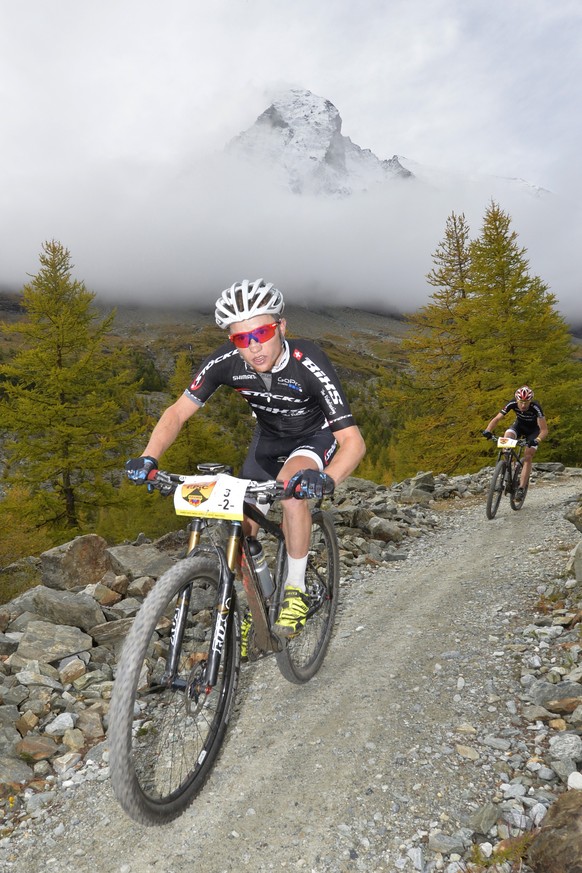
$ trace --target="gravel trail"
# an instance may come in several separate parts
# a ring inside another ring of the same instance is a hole
[[[512,512],[505,497],[494,521],[485,519],[484,499],[437,504],[440,522],[435,532],[414,541],[408,560],[364,574],[343,584],[335,634],[320,674],[304,687],[285,682],[272,659],[243,666],[239,702],[223,752],[203,792],[180,820],[162,828],[146,828],[131,822],[117,806],[103,768],[77,786],[58,790],[44,813],[13,836],[0,853],[0,870],[21,873],[73,870],[77,873],[163,873],[300,870],[328,873],[415,870],[409,850],[436,828],[451,833],[463,825],[468,814],[493,797],[500,777],[474,736],[499,735],[511,715],[506,703],[519,676],[517,654],[511,645],[513,630],[529,623],[541,586],[562,573],[579,533],[563,517],[566,501],[582,491],[581,480],[565,479],[533,485],[521,512]],[[459,743],[475,752],[459,753]]]

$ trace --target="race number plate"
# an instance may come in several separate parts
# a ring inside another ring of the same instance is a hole
[[[250,480],[236,478],[225,474],[220,474],[216,477],[202,476],[187,477],[174,493],[174,507],[177,515],[236,520],[243,520],[243,504],[246,491]]]
[[[517,446],[517,440],[512,438],[504,437],[499,437],[497,444],[499,448],[513,448]]]

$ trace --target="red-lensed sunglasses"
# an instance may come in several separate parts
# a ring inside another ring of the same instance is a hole
[[[280,321],[271,323],[260,326],[251,331],[233,334],[229,336],[230,341],[239,349],[248,348],[252,340],[259,344],[265,343],[273,338]]]

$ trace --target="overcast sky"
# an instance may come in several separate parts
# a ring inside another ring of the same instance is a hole
[[[316,303],[383,303],[401,310],[425,302],[430,291],[424,278],[451,211],[464,212],[476,237],[489,198],[500,193],[493,186],[458,183],[427,202],[358,198],[348,203],[317,203],[270,190],[258,180],[225,172],[220,157],[225,143],[256,120],[278,90],[303,87],[334,102],[343,120],[342,133],[383,159],[398,153],[426,168],[438,168],[471,180],[478,176],[518,177],[552,192],[551,198],[501,201],[528,252],[532,271],[550,284],[565,315],[582,322],[580,260],[582,180],[581,165],[582,3],[578,0],[385,0],[211,0],[154,0],[0,0],[0,287],[18,289],[36,269],[43,240],[57,239],[70,250],[76,276],[103,299],[213,301],[222,288],[239,278],[264,276],[285,290],[290,301],[306,295]]]

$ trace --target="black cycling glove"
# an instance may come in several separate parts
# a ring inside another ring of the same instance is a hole
[[[533,437],[529,437],[528,439],[527,437],[527,446],[530,447],[537,447],[539,443],[537,439]]]
[[[494,438],[493,434],[491,432],[487,430],[483,430],[481,433],[486,439],[490,440]]]
[[[328,474],[311,469],[305,469],[294,474],[288,482],[284,493],[285,497],[293,497],[297,499],[321,498],[325,495],[329,495],[333,494],[335,487],[335,482]]]
[[[127,477],[136,484],[143,484],[146,480],[151,470],[158,468],[158,460],[150,456],[141,456],[141,457],[128,460],[125,465],[125,469]]]

